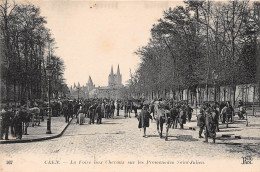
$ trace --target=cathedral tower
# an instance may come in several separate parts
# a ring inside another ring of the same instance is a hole
[[[120,69],[118,64],[117,72],[115,75],[113,72],[113,66],[111,67],[111,71],[108,77],[108,86],[113,87],[118,87],[122,86],[122,75],[120,73]]]

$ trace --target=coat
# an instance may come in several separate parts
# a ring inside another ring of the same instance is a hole
[[[139,120],[138,127],[139,128],[149,127],[149,119],[152,119],[152,117],[148,111],[146,110],[142,110],[138,117],[138,122]]]
[[[205,123],[206,129],[205,127],[205,132],[207,132],[207,135],[211,137],[211,138],[215,138],[216,136],[216,124],[217,116],[215,112],[210,112],[212,113],[206,113],[205,118]]]
[[[203,114],[199,114],[197,117],[197,126],[201,127],[202,129],[205,125],[205,118]]]
[[[182,124],[186,124],[186,111],[182,110],[179,112],[179,123]]]

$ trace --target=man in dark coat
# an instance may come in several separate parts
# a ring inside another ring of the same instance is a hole
[[[87,117],[88,109],[89,111],[89,106],[90,106],[88,102],[85,102],[85,103],[83,107],[84,112],[85,116],[86,117]]]
[[[131,118],[131,103],[129,101],[127,104],[127,113],[129,118]]]
[[[9,140],[8,137],[9,131],[9,127],[11,124],[11,113],[8,107],[9,106],[5,106],[3,110],[1,112],[2,121],[1,122],[1,140],[3,139],[3,135],[5,135],[5,140]]]
[[[13,122],[15,130],[15,134],[17,138],[15,139],[22,139],[22,134],[23,133],[22,129],[23,131],[22,127],[23,113],[25,116],[25,112],[22,112],[20,108],[21,107],[18,107],[15,113],[15,115],[13,119]]]
[[[110,105],[110,113],[112,118],[114,118],[114,116],[115,106],[113,100]]]
[[[73,116],[73,106],[72,102],[69,102],[68,105],[68,116],[72,118]]]
[[[149,119],[152,119],[152,117],[148,111],[147,108],[147,106],[144,106],[141,112],[138,117],[139,122],[138,127],[138,128],[142,128],[144,129],[144,133],[143,137],[147,137],[146,134],[146,127],[149,127]]]
[[[117,108],[116,106],[117,110],[117,116],[119,116],[120,105],[117,101]]]
[[[109,119],[107,118],[109,118],[110,110],[110,104],[108,103],[106,103],[105,108],[105,118]]]
[[[187,106],[188,119],[189,123],[191,121],[193,109],[188,105]]]
[[[205,126],[205,117],[202,110],[200,110],[200,114],[197,115],[197,126],[199,126],[199,138],[203,138],[203,136],[201,135]]]
[[[217,114],[213,111],[211,107],[209,107],[205,112],[205,128],[204,132],[205,136],[205,142],[208,142],[208,137],[211,137],[213,139],[213,143],[215,143],[216,133],[216,126]]]
[[[179,118],[180,128],[183,129],[183,124],[186,124],[186,114],[187,112],[186,107],[187,106],[183,105],[180,110],[179,113]]]
[[[216,118],[214,122],[215,122],[216,126],[216,129],[219,133],[219,115],[220,117],[219,112],[217,109],[217,105],[213,105],[212,107],[212,111],[216,114]]]
[[[172,121],[173,127],[174,128],[176,126],[178,114],[178,110],[176,106],[174,106],[170,109],[170,113],[171,117],[170,117]]]
[[[95,106],[94,101],[91,106],[89,108],[89,115],[90,121],[89,119],[89,124],[92,124],[90,123],[94,124],[95,115],[96,105]]]
[[[66,102],[64,102],[63,105],[63,109],[62,110],[65,118],[65,122],[68,123],[69,121],[69,116],[70,118],[69,113],[68,103]]]
[[[99,103],[95,110],[95,114],[97,115],[97,124],[102,124],[102,115],[101,104]]]

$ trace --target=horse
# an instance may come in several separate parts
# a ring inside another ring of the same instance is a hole
[[[36,107],[32,107],[34,108],[29,108],[27,113],[29,114],[30,118],[31,118],[32,126],[33,127],[36,125],[38,125],[39,127],[40,123],[40,108]]]
[[[35,113],[40,112],[38,109],[31,108],[25,109],[27,108],[23,108],[20,113],[21,113],[21,120],[24,125],[23,132],[26,136],[27,134],[27,129],[29,126],[30,122],[32,122],[32,126],[34,126],[34,123]]]
[[[170,111],[166,108],[164,108],[160,107],[160,101],[156,101],[155,103],[154,101],[154,111],[155,115],[154,115],[155,117],[157,128],[158,133],[160,137],[161,139],[162,137],[163,125],[166,121],[166,135],[165,139],[167,142],[168,138],[168,131],[170,127],[172,122],[171,117]]]

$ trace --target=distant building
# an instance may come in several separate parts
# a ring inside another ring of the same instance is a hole
[[[75,83],[74,82],[73,87],[71,85],[70,90],[70,97],[74,99],[81,98],[92,98],[96,97],[96,92],[95,85],[94,85],[92,80],[90,76],[89,75],[88,83],[85,84],[87,85],[80,86],[79,82],[77,87]]]
[[[120,73],[120,69],[118,64],[117,72],[115,75],[113,72],[113,66],[111,67],[111,71],[108,77],[108,86],[111,87],[122,87],[122,75]]]
[[[118,64],[117,72],[115,75],[113,71],[113,66],[111,67],[111,71],[109,75],[108,76],[108,86],[98,87],[97,90],[97,97],[100,98],[108,98],[117,99],[121,98],[120,95],[120,89],[123,88],[122,80],[122,76],[120,72],[120,68]]]
[[[80,86],[79,82],[77,87],[75,83],[74,84],[73,88],[72,85],[70,88],[71,98],[73,98],[77,99],[78,97],[81,98],[111,98],[116,99],[120,98],[120,90],[123,86],[122,81],[122,76],[120,72],[120,68],[118,64],[117,72],[114,74],[113,70],[113,66],[111,67],[111,71],[109,75],[108,76],[108,86],[102,86],[96,87],[93,82],[91,77],[89,75],[88,83],[84,86]]]

